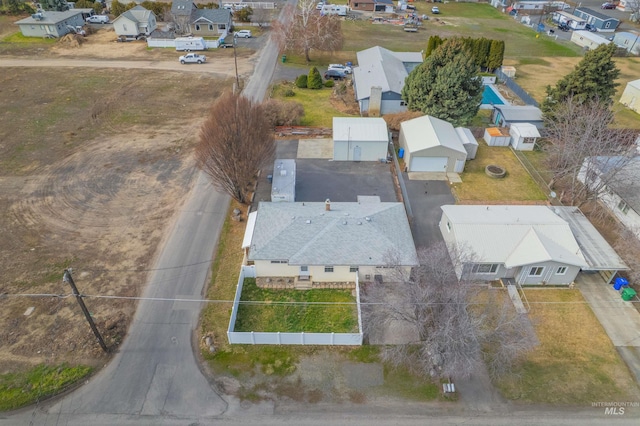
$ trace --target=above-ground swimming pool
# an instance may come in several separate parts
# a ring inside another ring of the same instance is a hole
[[[489,85],[484,85],[484,89],[482,97],[482,105],[490,105],[492,104],[497,105],[502,105],[505,103],[492,87]]]

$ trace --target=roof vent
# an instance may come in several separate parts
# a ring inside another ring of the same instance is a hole
[[[347,225],[347,221],[346,220],[342,222],[344,224],[342,225]]]
[[[330,211],[331,210],[330,205],[330,199],[326,199],[325,204],[325,209],[326,211]]]
[[[358,225],[362,225],[362,222],[360,221],[357,222]]]
[[[371,218],[369,217],[365,217],[365,220],[368,222],[372,221],[371,220]]]
[[[309,219],[307,220],[306,221],[307,224],[311,224],[311,220]]]

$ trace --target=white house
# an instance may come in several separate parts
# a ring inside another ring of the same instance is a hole
[[[147,36],[157,28],[157,20],[155,15],[152,11],[148,10],[141,6],[135,6],[135,7],[123,13],[113,21],[113,27],[116,34],[122,37],[132,37]]]
[[[377,116],[389,113],[402,112],[408,110],[401,96],[402,89],[406,78],[411,71],[423,61],[422,52],[394,52],[379,46],[376,46],[357,53],[358,66],[353,69],[353,80],[355,96],[359,104],[361,114],[367,114],[371,116]]]
[[[534,149],[537,139],[541,136],[537,128],[533,124],[527,123],[513,123],[509,129],[509,132],[511,136],[511,144],[515,150],[531,151]]]
[[[81,10],[72,10],[62,11],[64,12],[50,11],[41,11],[16,22],[19,27],[22,34],[26,37],[41,37],[56,38],[61,37],[74,30],[78,26],[82,26],[85,24]]]
[[[635,31],[621,31],[614,34],[613,42],[618,46],[625,49],[628,52],[633,55],[640,55],[640,33]]]
[[[640,114],[640,101],[639,103],[640,95],[640,79],[638,79],[627,83],[619,102],[621,103],[630,109]]]
[[[588,265],[568,223],[546,206],[480,205],[446,205],[441,207],[443,212],[439,225],[446,244],[453,258],[471,259],[457,265],[457,276],[486,281],[502,279],[511,279],[522,285],[553,284],[558,285],[571,284],[580,270]]]
[[[257,278],[273,280],[284,279],[293,281],[298,288],[322,287],[328,283],[348,285],[355,283],[355,273],[360,281],[369,282],[391,279],[393,269],[389,267],[391,260],[407,273],[418,264],[416,250],[403,204],[395,202],[380,202],[379,196],[358,197],[358,202],[308,202],[278,203],[260,202],[252,225],[247,227],[243,244],[248,253],[247,259],[254,264]]]
[[[596,48],[602,44],[607,44],[611,42],[605,38],[598,35],[589,31],[581,30],[572,32],[571,39],[572,42],[581,47],[584,47],[592,50]]]
[[[564,11],[555,11],[552,15],[552,21],[559,24],[565,24],[573,30],[582,30],[586,28],[587,20],[583,18],[577,16]]]
[[[381,118],[367,118],[333,117],[333,157],[334,161],[378,161],[387,157],[389,146],[389,134],[386,122]]]
[[[586,159],[577,178],[584,183],[593,181],[596,187],[601,187],[598,196],[602,202],[616,217],[622,224],[640,238],[640,157],[631,158],[615,157],[599,157],[594,161]],[[612,172],[612,170],[616,172],[615,177],[606,180],[604,186],[600,180],[600,176]],[[587,161],[591,161],[588,166]]]
[[[404,150],[404,159],[408,172],[454,172],[459,173],[464,171],[464,167],[467,156],[467,151],[459,134],[451,123],[429,116],[424,116],[402,122],[400,126],[399,143]]]

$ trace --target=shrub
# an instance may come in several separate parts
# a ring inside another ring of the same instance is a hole
[[[296,87],[301,88],[307,88],[308,80],[308,76],[305,74],[301,74],[303,75],[300,75],[296,78],[295,83]]]
[[[310,71],[308,77],[307,83],[307,87],[310,89],[320,89],[323,87],[323,83],[322,78],[317,68],[313,67]]]
[[[284,96],[287,97],[291,97],[295,96],[295,92],[291,89],[287,89],[284,93]]]
[[[300,122],[304,114],[304,108],[299,102],[284,101],[276,99],[271,99],[263,103],[263,109],[265,117],[272,126],[287,126],[300,124]]]
[[[334,87],[335,84],[333,80],[328,80],[324,82],[324,86],[328,88]]]

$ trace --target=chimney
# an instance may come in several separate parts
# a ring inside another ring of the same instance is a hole
[[[325,204],[325,209],[326,211],[330,211],[331,210],[330,203],[330,199],[326,199]]]

